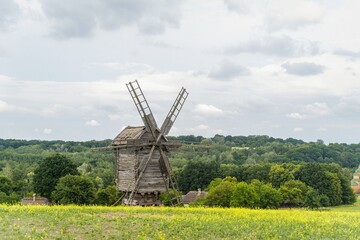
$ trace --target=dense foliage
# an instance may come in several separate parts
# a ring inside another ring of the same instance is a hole
[[[281,206],[302,206],[306,202],[313,202],[314,206],[319,202],[320,206],[333,205],[353,202],[354,198],[349,182],[353,172],[360,163],[360,144],[352,144],[336,143],[324,144],[321,140],[307,143],[301,140],[291,138],[285,139],[274,138],[267,136],[228,136],[216,135],[211,138],[190,135],[190,136],[169,137],[169,139],[181,141],[186,144],[170,156],[170,160],[177,178],[179,187],[183,193],[200,188],[206,189],[214,178],[222,179],[228,176],[236,178],[237,183],[243,182],[251,186],[256,178],[260,182],[255,191],[272,193],[272,189],[279,191],[282,197]],[[47,196],[55,187],[45,193],[37,188],[36,171],[45,160],[55,154],[59,154],[72,162],[81,176],[85,176],[93,182],[96,192],[93,203],[110,205],[115,202],[120,194],[114,189],[114,154],[110,151],[93,151],[92,148],[109,146],[112,140],[82,142],[26,140],[6,140],[0,139],[0,202],[12,202],[17,201],[24,196],[31,196],[35,192],[42,195]],[[305,190],[308,186],[312,189],[306,198]],[[231,206],[231,199],[223,206]],[[239,203],[233,202],[234,206]]]
[[[86,176],[67,175],[59,179],[58,183],[55,188],[55,189],[52,193],[52,197],[55,202],[62,204],[74,204],[81,205],[93,203],[95,198],[95,194],[96,190],[93,182]]]
[[[39,166],[35,169],[34,174],[33,181],[34,187],[34,191],[45,197],[50,198],[52,193],[57,185],[59,181],[59,179],[67,175],[78,175],[79,173],[77,169],[75,164],[69,159],[63,155],[57,154],[46,158],[40,162]]]
[[[6,140],[0,139],[0,203],[5,202],[9,203],[18,202],[23,196],[31,196],[35,192],[38,196],[41,195],[49,197],[55,188],[58,179],[71,172],[66,172],[63,166],[58,166],[61,171],[54,171],[57,173],[49,173],[51,167],[46,165],[47,159],[60,158],[62,163],[66,162],[71,163],[77,174],[88,177],[95,185],[97,193],[99,192],[99,196],[96,195],[95,201],[105,205],[110,205],[116,201],[119,194],[115,192],[114,183],[114,156],[112,152],[100,151],[92,151],[93,148],[105,147],[111,144],[111,140],[81,142],[62,141],[18,140]],[[40,179],[48,180],[52,177],[55,182],[41,183]],[[39,178],[36,177],[42,175],[44,176]],[[43,170],[40,169],[43,165]]]
[[[357,200],[348,183],[341,184],[341,177],[336,176],[342,176],[341,171],[334,173],[323,170],[330,167],[328,165],[318,164],[306,164],[298,166],[298,169],[307,168],[314,168],[316,172],[318,170],[323,173],[316,174],[312,171],[307,175],[306,179],[312,179],[312,183],[299,180],[291,180],[281,183],[279,187],[275,187],[270,183],[265,183],[257,179],[253,179],[246,182],[245,181],[237,182],[236,177],[225,177],[224,179],[216,178],[209,184],[208,193],[203,200],[198,200],[193,204],[200,205],[226,207],[266,208],[270,208],[275,209],[281,207],[307,207],[312,208],[325,207],[343,204],[352,204]],[[318,168],[325,168],[319,170]]]

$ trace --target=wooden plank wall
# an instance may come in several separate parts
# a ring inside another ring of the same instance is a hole
[[[117,181],[118,189],[121,191],[133,191],[135,186],[136,179],[138,175],[138,168],[140,163],[148,160],[150,149],[146,148],[140,151],[135,152],[135,148],[131,149],[126,149],[120,150],[117,159],[117,175],[118,177]],[[140,179],[138,193],[153,193],[155,192],[162,193],[167,191],[168,179],[164,179],[161,172],[159,163],[160,155],[159,151],[155,150],[151,160],[146,168],[141,180]]]
[[[121,191],[131,191],[134,189],[135,185],[137,172],[138,164],[138,160],[136,155],[128,153],[126,150],[120,150],[119,153],[117,160],[117,172],[118,180],[117,178],[118,189]]]

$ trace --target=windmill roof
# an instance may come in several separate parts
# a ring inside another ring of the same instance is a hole
[[[112,143],[112,145],[115,145],[126,144],[127,140],[129,140],[140,139],[141,137],[144,133],[146,128],[143,126],[134,127],[128,126],[117,135],[114,139]]]

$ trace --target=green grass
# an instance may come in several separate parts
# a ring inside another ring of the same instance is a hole
[[[329,211],[287,210],[260,210],[238,209],[202,208],[128,207],[98,207],[90,206],[86,207],[72,206],[12,206],[0,205],[0,239],[358,239],[360,232],[359,223],[360,211],[351,212],[343,211],[339,208]]]
[[[360,212],[360,196],[359,197],[358,195],[357,202],[351,205],[346,205],[338,206],[330,208],[332,211],[347,212]]]

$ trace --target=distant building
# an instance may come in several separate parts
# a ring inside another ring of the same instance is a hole
[[[197,198],[201,198],[206,196],[207,194],[207,192],[203,191],[199,188],[198,191],[190,191],[185,195],[182,196],[182,201],[185,206],[189,205],[190,203],[195,201]]]
[[[36,197],[36,194],[34,194],[33,197],[25,197],[21,200],[21,204],[24,205],[50,205],[50,203],[48,199],[44,197]]]
[[[360,165],[359,167],[355,172],[353,175],[353,179],[351,181],[351,186],[352,188],[356,194],[360,194]]]

